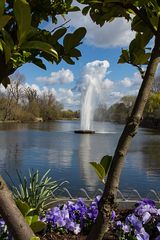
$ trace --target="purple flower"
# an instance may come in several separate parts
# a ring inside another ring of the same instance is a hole
[[[113,209],[111,216],[111,221],[115,221],[114,220],[116,216],[116,213]]]
[[[82,198],[79,198],[76,202],[70,201],[69,201],[65,204],[64,205],[55,207],[51,209],[47,212],[45,218],[42,220],[50,224],[52,228],[56,230],[59,227],[64,229],[68,231],[75,232],[73,233],[77,234],[86,226],[87,228],[87,220],[90,225],[92,221],[93,222],[94,222],[98,214],[98,202],[101,196],[97,196],[95,200],[91,203],[89,207],[85,204]]]
[[[116,224],[117,227],[121,227],[122,226],[122,222],[121,221],[117,221]]]
[[[149,204],[140,204],[135,210],[134,212],[136,212],[134,213],[141,217],[147,212],[151,214],[153,214],[157,215],[157,211],[156,207]]]
[[[159,223],[158,221],[157,228],[160,233],[160,222]]]
[[[157,236],[155,240],[160,240],[160,235],[158,236]]]
[[[145,212],[142,217],[143,224],[145,224],[150,221],[150,220],[152,217],[150,213],[149,212]]]
[[[0,222],[0,229],[3,228],[4,228],[5,224],[5,222],[1,217]]]
[[[141,231],[136,234],[137,240],[149,240],[149,235],[145,230],[144,228],[141,228]]]
[[[126,218],[126,222],[130,222],[133,227],[139,232],[140,231],[142,227],[142,222],[138,219],[139,218],[134,215],[136,214],[132,214],[128,215],[128,217]]]
[[[155,202],[149,199],[145,198],[137,203],[140,205],[149,205],[153,207],[155,206]]]
[[[98,204],[101,198],[101,195],[97,195],[95,198],[95,202]]]
[[[129,233],[130,231],[130,226],[126,224],[123,224],[122,227],[122,231],[123,229],[124,233]]]

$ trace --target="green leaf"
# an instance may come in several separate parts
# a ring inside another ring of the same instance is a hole
[[[11,16],[7,15],[2,15],[4,16],[0,16],[0,31],[4,26],[5,28],[5,26],[11,18]]]
[[[74,33],[73,34],[73,42],[72,46],[75,47],[79,45],[81,40],[83,39],[86,34],[86,29],[83,27],[79,27],[81,28],[76,29]]]
[[[56,43],[58,39],[59,39],[66,33],[67,29],[66,28],[62,28],[60,29],[59,29],[53,33],[52,38],[54,43]]]
[[[5,4],[5,0],[1,0],[0,3],[0,16],[2,16],[4,12]]]
[[[7,88],[7,87],[10,83],[10,78],[8,77],[4,78],[3,78],[1,82],[4,87]]]
[[[122,53],[123,54],[121,54],[119,59],[118,62],[119,63],[125,63],[129,62],[129,55],[128,50],[124,50],[123,48]]]
[[[28,204],[20,200],[16,200],[16,204],[19,209],[21,212],[23,216],[26,216],[30,208]]]
[[[90,6],[87,6],[83,8],[82,13],[82,14],[86,16],[87,15],[90,8]]]
[[[31,225],[32,221],[32,216],[26,216],[25,219],[29,226]]]
[[[105,176],[106,176],[109,170],[110,165],[112,160],[112,156],[108,155],[105,156],[101,159],[100,163],[103,167],[105,171]]]
[[[73,0],[66,0],[66,2],[65,0],[66,4],[70,6],[72,4]]]
[[[72,47],[72,43],[71,45],[72,39],[72,35],[73,34],[69,33],[65,35],[63,42],[64,47],[65,51],[65,52],[69,52],[69,51]]]
[[[69,64],[74,65],[75,63],[71,58],[67,56],[63,56],[63,60]]]
[[[11,50],[9,46],[1,39],[0,40],[1,44],[2,44],[5,56],[5,61],[7,64],[10,59],[11,57]]]
[[[14,47],[14,43],[12,38],[8,32],[4,29],[1,30],[3,38],[6,44],[9,45],[10,49],[13,49]]]
[[[4,52],[3,51],[3,47],[1,41],[0,43],[0,51]]]
[[[37,214],[37,209],[36,208],[31,208],[27,211],[26,216],[32,216],[33,217],[33,215],[36,216],[35,214]],[[38,217],[38,216],[37,216]],[[37,218],[38,219],[38,218]]]
[[[73,34],[69,33],[66,35],[65,36],[63,42],[64,48],[66,53],[70,53],[68,52],[73,48],[74,48],[80,44],[82,39],[83,39],[86,33],[86,29],[82,27],[81,27],[76,30],[75,31]]]
[[[81,11],[79,10],[81,9],[77,6],[72,6],[69,8],[69,12]]]
[[[39,67],[45,70],[46,70],[46,67],[42,60],[38,58],[34,58],[36,59],[32,59],[32,63],[33,63]]]
[[[48,43],[40,41],[27,41],[29,42],[25,42],[22,46],[21,44],[21,49],[35,49],[40,50],[47,53],[51,55],[57,60],[58,60],[58,55],[57,53],[52,46],[53,45],[51,45]]]
[[[94,162],[90,162],[91,166],[93,167],[101,181],[104,183],[105,174],[105,170],[103,166],[101,164]]]
[[[39,221],[35,222],[33,222],[30,226],[34,233],[36,233],[42,231],[46,226],[47,225],[43,222]]]
[[[14,14],[17,22],[18,28],[18,35],[19,45],[20,45],[24,42],[26,38],[28,33],[29,33],[31,25],[31,15],[29,3],[25,0],[14,0]]]
[[[30,239],[31,240],[40,240],[40,238],[35,236]]]
[[[81,53],[78,49],[74,48],[69,51],[69,55],[72,57],[77,57],[77,58],[81,56]]]

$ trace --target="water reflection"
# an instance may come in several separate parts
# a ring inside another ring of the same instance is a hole
[[[99,182],[98,178],[89,163],[91,161],[95,161],[99,162],[102,157],[107,154],[113,155],[118,139],[123,127],[119,125],[108,123],[95,123],[94,127],[97,134],[87,135],[74,134],[74,130],[79,129],[79,121],[58,121],[53,123],[15,124],[0,124],[0,173],[8,181],[5,171],[7,171],[15,179],[16,169],[20,170],[24,176],[28,173],[28,168],[39,169],[42,174],[50,168],[54,179],[66,180],[70,181],[70,189],[73,193],[77,193],[82,186],[91,192],[95,192],[99,187],[103,188],[103,184]],[[160,191],[159,181],[160,183],[160,137],[159,132],[151,130],[141,129],[134,139],[129,150],[121,177],[120,186],[121,189],[128,189],[135,188],[144,193],[153,187],[156,191]]]
[[[98,178],[94,177],[93,177],[95,173],[91,167],[89,163],[89,162],[94,161],[96,160],[94,155],[94,158],[93,155],[91,143],[91,138],[94,136],[88,134],[84,135],[82,135],[84,134],[80,135],[80,140],[78,156],[80,169],[81,173],[81,177],[85,178],[86,185],[88,185],[88,189],[93,192],[97,189],[96,188],[98,182]],[[85,148],[85,153],[84,151]]]

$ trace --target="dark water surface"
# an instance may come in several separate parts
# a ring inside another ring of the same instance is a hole
[[[0,173],[8,183],[9,181],[6,171],[10,174],[12,178],[16,181],[16,169],[20,170],[23,175],[28,175],[28,168],[33,169],[39,169],[42,175],[49,169],[51,169],[50,175],[57,180],[68,180],[71,184],[67,186],[73,194],[78,194],[80,188],[84,188],[91,193],[95,193],[99,187],[103,188],[103,184],[101,184],[93,170],[88,163],[91,161],[95,161],[99,162],[102,157],[107,154],[111,155],[113,154],[123,126],[109,123],[94,123],[94,129],[96,130],[96,134],[91,135],[75,134],[74,130],[79,129],[79,121],[55,121],[57,122],[43,123],[19,124],[21,123],[0,124]],[[139,129],[138,133],[135,137],[130,148],[122,174],[120,185],[120,189],[125,190],[137,188],[143,195],[150,190],[148,189],[155,189],[156,191],[160,191],[160,132],[149,129]]]

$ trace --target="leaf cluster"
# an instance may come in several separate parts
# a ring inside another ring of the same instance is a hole
[[[16,201],[20,201],[24,202],[29,205],[28,206],[32,208],[39,214],[43,212],[48,202],[52,197],[53,196],[53,192],[59,188],[62,184],[58,184],[58,182],[56,181],[52,181],[51,177],[48,176],[50,170],[48,170],[41,178],[38,170],[34,171],[30,171],[29,169],[29,178],[25,177],[27,176],[22,177],[20,173],[17,170],[17,175],[19,183],[18,187],[16,187],[14,183],[13,184],[12,189],[13,195]],[[12,179],[9,174],[8,174],[12,182]]]
[[[70,0],[60,1],[44,0],[43,3],[39,0],[19,0],[9,1],[2,0],[0,4],[0,67],[4,70],[0,72],[0,82],[6,87],[9,82],[10,82],[8,76],[25,63],[30,62],[45,70],[46,68],[43,59],[47,60],[49,62],[58,64],[62,60],[63,60],[70,64],[74,64],[74,58],[78,60],[82,53],[76,48],[81,42],[86,33],[85,28],[80,28],[71,33],[67,33],[68,28],[63,25],[51,31],[43,29],[44,21],[50,21],[53,25],[58,23],[57,16],[60,15],[64,18],[65,14],[71,11],[76,11],[80,8],[72,6],[72,1]],[[61,38],[64,39],[62,42]]]
[[[35,233],[42,231],[46,226],[46,224],[44,222],[40,221],[40,219],[39,214],[38,216],[35,208],[31,208],[28,204],[18,199],[17,201],[16,199],[16,204],[19,209],[24,217],[26,221],[33,231]]]
[[[90,162],[91,166],[93,167],[97,175],[102,182],[105,183],[105,178],[107,175],[109,171],[110,165],[112,160],[112,156],[108,155],[106,155],[101,159],[100,163],[94,162]]]

